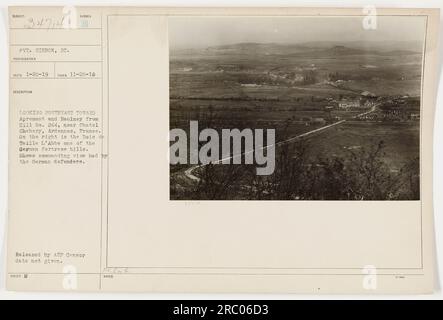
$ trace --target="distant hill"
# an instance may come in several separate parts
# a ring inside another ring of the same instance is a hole
[[[394,51],[390,51],[381,53],[381,54],[386,55],[398,56],[405,55],[420,54],[420,52],[418,52],[407,50],[392,50]]]
[[[316,54],[329,56],[331,55],[335,56],[336,54],[337,56],[344,55],[356,55],[372,53],[377,53],[373,51],[357,49],[348,47],[341,45],[336,45],[332,47],[327,49],[322,49],[315,51]]]
[[[397,56],[405,55],[420,54],[421,49],[415,50],[418,48],[418,44],[407,43],[412,46],[404,48],[407,44],[406,42],[392,43],[388,45],[384,42],[348,42],[343,44],[335,42],[313,42],[298,44],[264,43],[246,42],[208,47],[201,49],[189,49],[171,50],[175,54],[183,54],[192,55],[203,51],[208,53],[221,54],[235,54],[284,55],[304,55],[308,54],[314,57],[331,56],[363,55],[367,54]]]
[[[313,56],[321,56],[319,57],[326,56],[337,56],[358,55],[385,55],[392,56],[411,55],[419,53],[417,52],[406,50],[382,51],[371,49],[361,49],[349,47],[341,45],[335,45],[331,47],[326,49],[317,48],[316,50],[311,48],[313,50],[309,53]]]
[[[245,43],[239,43],[226,45],[214,46],[207,47],[206,50],[211,51],[229,51],[231,52],[236,51],[240,53],[243,52],[256,52],[272,54],[287,54],[303,52],[311,51],[315,51],[317,49],[308,47],[303,45],[297,44],[290,44],[268,43],[243,42]]]
[[[306,42],[302,45],[312,48],[323,48],[323,49],[341,45],[352,48],[364,50],[373,50],[381,52],[386,52],[399,50],[403,51],[404,50],[418,53],[422,52],[423,48],[423,41],[342,41],[315,41],[311,42]]]

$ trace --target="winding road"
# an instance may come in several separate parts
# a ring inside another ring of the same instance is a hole
[[[301,139],[323,131],[339,125],[347,121],[348,120],[341,120],[336,122],[307,132],[290,138],[286,140],[273,144],[262,147],[258,150],[263,150],[273,146],[279,146],[294,142]],[[195,169],[201,168],[209,164],[202,164],[200,165],[196,165],[191,167],[184,171],[184,175],[189,179],[195,182],[199,182],[200,180],[194,173]],[[213,164],[217,164],[227,160],[242,156],[249,153],[254,152],[254,149],[249,151],[218,160],[219,161],[212,162]],[[373,106],[370,110],[355,116],[351,119],[356,119],[376,111],[378,104]]]

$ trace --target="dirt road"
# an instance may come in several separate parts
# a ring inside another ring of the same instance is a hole
[[[273,146],[279,146],[293,142],[310,136],[316,133],[318,133],[339,125],[347,121],[345,120],[341,120],[336,122],[307,132],[293,137],[288,139],[271,145],[265,146],[259,149],[260,150],[266,149]],[[202,164],[200,165],[196,165],[191,167],[184,171],[184,175],[189,179],[195,182],[199,182],[201,179],[192,173],[197,169],[205,166],[209,164]],[[217,164],[229,159],[231,159],[242,156],[249,153],[254,152],[254,149],[246,152],[228,157],[212,163]],[[352,118],[358,118],[362,116],[366,115],[375,111],[378,105],[374,105],[370,110],[355,116]]]

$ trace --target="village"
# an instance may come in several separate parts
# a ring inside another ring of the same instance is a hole
[[[305,124],[306,126],[315,125],[323,125],[336,122],[345,118],[349,120],[372,122],[395,122],[420,121],[419,104],[419,99],[407,96],[395,96],[387,97],[377,96],[367,91],[363,91],[360,96],[345,96],[340,99],[326,98],[322,101],[328,105],[323,107],[323,116],[312,117],[304,116],[294,119]]]

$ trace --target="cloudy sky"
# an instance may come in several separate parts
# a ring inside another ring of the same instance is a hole
[[[170,17],[169,23],[170,48],[197,48],[243,42],[280,43],[299,43],[315,41],[417,41],[423,41],[425,26],[425,17],[401,16],[378,16],[376,30],[364,30],[363,25],[363,17]]]

